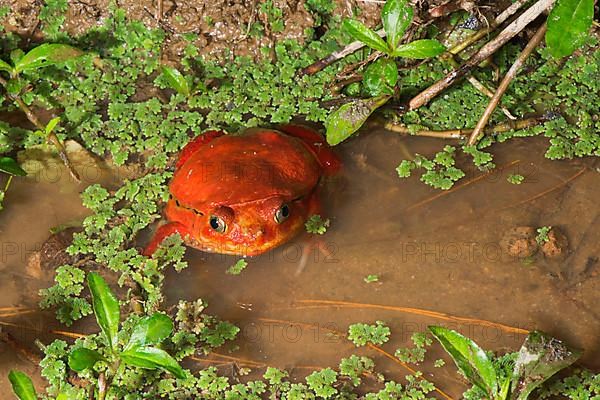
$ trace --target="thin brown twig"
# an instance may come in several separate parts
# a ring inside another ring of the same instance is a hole
[[[426,104],[432,99],[445,89],[469,73],[475,67],[493,54],[506,43],[526,27],[530,23],[545,11],[552,6],[555,0],[539,0],[504,29],[500,33],[496,38],[489,42],[460,67],[451,72],[441,79],[429,87],[418,94],[409,101],[409,110],[414,110]]]
[[[528,57],[543,39],[545,34],[547,26],[545,22],[536,32],[518,57],[507,72],[487,106],[484,112],[480,118],[467,143],[469,145],[474,145],[482,134],[484,129],[505,92],[512,81],[516,76]]]
[[[506,21],[509,17],[516,13],[523,5],[524,5],[531,0],[518,0],[505,9],[504,11],[495,18],[489,26],[476,32],[465,40],[449,49],[448,52],[455,55],[459,53],[491,32]]]
[[[517,203],[515,203],[501,209],[499,210],[503,210],[515,207],[538,199],[569,184],[589,169],[584,167],[566,180],[548,189],[541,192],[534,196]]]
[[[491,174],[497,172],[514,165],[520,162],[520,160],[514,160],[508,164],[501,167],[496,170],[491,170],[476,177],[468,181],[456,186],[449,190],[440,192],[430,197],[408,207],[403,211],[410,211],[414,209],[429,203],[437,199],[450,194],[462,188],[477,182],[485,178]]]
[[[340,50],[336,51],[322,59],[308,66],[299,71],[299,76],[306,75],[312,75],[320,71],[326,67],[330,65],[336,61],[343,58],[348,55],[351,54],[365,46],[364,42],[358,41],[354,41],[346,46]],[[385,30],[381,29],[375,32],[382,38],[386,36]]]
[[[490,321],[467,317],[461,317],[439,312],[408,307],[382,305],[376,304],[349,302],[345,301],[307,299],[305,300],[299,300],[298,303],[313,304],[318,304],[331,306],[355,308],[364,308],[377,309],[407,313],[448,321],[466,323],[501,329],[501,330],[511,333],[526,334],[530,332],[528,330]]]

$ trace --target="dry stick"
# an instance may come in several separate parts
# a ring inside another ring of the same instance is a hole
[[[299,300],[298,303],[313,304],[317,304],[342,307],[359,308],[372,308],[392,311],[396,311],[435,318],[448,321],[461,322],[501,329],[507,332],[512,333],[526,334],[530,332],[524,329],[484,320],[466,317],[459,317],[439,312],[407,307],[393,306],[374,304],[349,302],[345,301],[319,300],[308,299],[306,300]]]
[[[537,31],[508,71],[501,82],[496,91],[478,122],[467,143],[469,145],[474,145],[478,140],[500,100],[512,81],[516,76],[528,57],[543,39],[545,34],[547,26],[545,22]]]
[[[470,84],[489,98],[493,98],[494,93],[479,81],[478,79],[471,75],[466,78]],[[505,106],[500,106],[502,111],[509,119],[514,120],[516,119]],[[459,66],[458,62],[451,56],[446,59],[454,69],[458,68]]]
[[[456,45],[449,50],[449,53],[456,55],[495,29],[500,25],[505,22],[508,18],[518,11],[521,7],[530,0],[519,0],[507,8],[500,14],[493,21],[487,28],[480,30],[468,38],[464,41]]]
[[[551,7],[555,0],[538,0],[535,4],[528,9],[504,29],[496,38],[489,42],[459,68],[451,72],[441,79],[411,99],[409,103],[409,109],[414,110],[426,104],[441,92],[459,79],[465,76],[473,68],[493,54],[507,42],[524,29],[530,23],[550,7]]]
[[[316,73],[338,60],[343,58],[348,55],[360,49],[366,45],[360,41],[354,41],[340,50],[335,52],[320,60],[299,71],[299,76],[306,75],[311,75]],[[386,36],[385,30],[381,29],[375,32],[382,38]]]
[[[439,131],[423,130],[414,132],[407,127],[393,124],[393,122],[387,122],[384,126],[385,129],[398,133],[406,135],[423,136],[428,137],[448,139],[464,139],[474,131],[474,129],[460,129]],[[501,123],[493,127],[486,128],[485,132],[489,134],[495,134],[505,132],[512,130],[518,130],[527,128],[541,124],[548,121],[550,118],[546,116],[541,116],[518,120],[512,120]]]

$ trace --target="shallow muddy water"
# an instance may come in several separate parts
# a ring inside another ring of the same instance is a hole
[[[224,273],[238,258],[204,253],[189,248],[187,252],[189,268],[180,273],[169,272],[166,285],[168,303],[201,297],[209,303],[208,312],[239,325],[242,331],[233,345],[206,357],[203,365],[221,365],[227,373],[231,356],[242,366],[258,367],[265,365],[289,368],[297,377],[313,368],[337,365],[340,358],[357,352],[374,358],[379,370],[391,379],[400,379],[409,372],[376,349],[357,348],[335,332],[347,332],[349,323],[385,321],[392,330],[391,340],[381,348],[392,355],[397,347],[410,345],[410,335],[434,323],[452,327],[475,339],[483,347],[499,351],[517,350],[525,336],[519,330],[541,329],[587,351],[581,363],[592,368],[600,368],[598,292],[600,288],[597,262],[600,233],[596,228],[600,209],[597,205],[600,179],[592,160],[550,161],[543,158],[544,139],[519,139],[494,146],[494,161],[499,168],[488,174],[473,169],[451,191],[443,192],[426,187],[415,176],[401,181],[394,170],[401,160],[414,152],[430,156],[447,144],[436,139],[408,138],[384,131],[364,133],[338,147],[344,162],[343,174],[327,182],[323,202],[333,226],[320,239],[330,252],[326,254],[310,246],[308,234],[259,258],[249,259],[249,266],[237,277]],[[85,212],[77,195],[82,186],[41,183],[20,179],[11,188],[0,217],[0,241],[2,245],[0,307],[35,306],[37,289],[48,286],[47,276],[33,274],[27,267],[32,252],[49,236],[49,228],[81,219]],[[540,253],[528,262],[503,254],[499,244],[505,232],[516,226],[547,226],[559,226],[569,239],[570,253],[561,260],[546,260]],[[434,346],[431,359],[423,367],[433,382],[456,398],[465,388],[452,368],[435,369],[430,365],[441,352]],[[39,371],[4,344],[0,343],[0,384],[5,386],[7,369],[17,366],[37,376]],[[55,326],[50,311],[3,319],[44,331]],[[30,345],[36,336],[48,341],[52,337],[27,330],[3,327]],[[526,177],[521,186],[507,183],[507,175],[517,173]],[[367,283],[363,279],[370,274],[379,275],[379,282]],[[424,316],[422,310],[441,314]]]

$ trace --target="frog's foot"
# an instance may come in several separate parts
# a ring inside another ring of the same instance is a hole
[[[152,256],[153,254],[164,239],[174,234],[179,233],[181,237],[185,240],[186,236],[191,236],[190,231],[182,224],[178,222],[170,222],[159,227],[155,233],[152,239],[143,251],[142,254],[146,256]]]
[[[336,249],[331,243],[325,242],[322,238],[311,236],[302,247],[302,253],[294,274],[296,277],[302,274],[312,255],[314,262],[318,262],[321,260],[324,262],[336,262],[334,257]]]
[[[341,161],[337,155],[332,150],[321,134],[310,128],[299,124],[286,124],[286,125],[277,126],[279,130],[291,136],[301,139],[318,160],[323,168],[323,173],[326,175],[333,175],[339,172],[342,165]]]
[[[191,141],[181,150],[179,158],[176,164],[176,169],[180,168],[199,148],[205,145],[214,139],[225,134],[225,132],[221,131],[214,130],[210,130],[203,133],[195,138]]]

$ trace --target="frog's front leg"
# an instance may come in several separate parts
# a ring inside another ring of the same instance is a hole
[[[179,233],[184,241],[186,240],[186,236],[192,236],[192,235],[188,228],[182,224],[178,222],[170,222],[163,225],[158,228],[150,242],[143,251],[143,255],[148,256],[152,256],[155,251],[165,238],[174,234]]]

